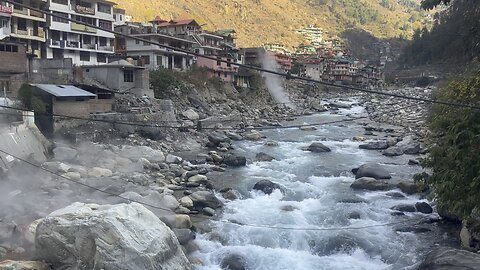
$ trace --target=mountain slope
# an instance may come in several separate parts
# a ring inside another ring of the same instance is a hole
[[[419,0],[232,0],[138,0],[116,0],[120,7],[126,9],[128,14],[133,16],[135,21],[143,21],[152,20],[157,14],[165,19],[194,18],[207,29],[212,30],[220,28],[234,28],[237,32],[239,46],[256,46],[270,42],[277,42],[292,46],[296,45],[303,40],[294,30],[313,24],[326,30],[332,35],[336,35],[349,28],[362,28],[377,37],[411,36],[414,27],[421,27],[424,20],[418,5]]]

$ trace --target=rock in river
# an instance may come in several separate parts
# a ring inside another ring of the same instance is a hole
[[[307,148],[308,151],[316,153],[331,152],[331,149],[324,145],[324,144],[317,142],[313,143]]]
[[[392,186],[387,182],[382,180],[378,180],[374,178],[367,177],[364,177],[357,179],[351,184],[351,188],[353,189],[360,190],[368,190],[372,191],[387,190],[391,188]]]
[[[256,190],[262,191],[264,193],[268,195],[272,193],[275,189],[281,189],[279,185],[268,180],[261,180],[254,185],[253,189]]]
[[[225,142],[229,142],[231,141],[230,138],[223,133],[221,132],[216,131],[211,133],[208,136],[208,140],[215,145],[219,145],[221,143]]]
[[[460,270],[480,270],[480,255],[470,252],[462,250],[442,247],[434,250],[429,253],[424,261],[420,265],[417,270],[453,270],[451,269]]]
[[[230,155],[226,157],[225,157],[223,161],[225,164],[233,167],[237,167],[246,166],[246,157],[242,156]]]
[[[433,210],[431,206],[427,203],[425,202],[417,202],[415,205],[417,211],[425,214],[429,214],[433,212]]]
[[[174,269],[183,270],[189,269],[189,264],[174,233],[156,216],[142,205],[137,203],[113,205],[102,205],[75,203],[65,208],[53,212],[40,223],[37,228],[35,245],[38,257],[52,264],[55,269],[149,269]]]
[[[268,162],[274,160],[275,158],[271,156],[270,155],[263,152],[259,152],[261,153],[256,154],[256,160],[259,161],[264,161]]]
[[[208,191],[197,191],[189,195],[189,196],[193,202],[195,208],[200,209],[204,208],[205,207],[209,207],[214,209],[218,208],[222,206],[222,204],[214,194]]]
[[[352,170],[356,176],[356,178],[369,177],[377,179],[391,179],[391,177],[389,173],[382,167],[378,164],[365,164],[356,169]]]
[[[373,142],[367,142],[369,143],[359,145],[360,150],[361,149],[372,150],[383,150],[388,148],[389,147],[386,141],[375,141]]]

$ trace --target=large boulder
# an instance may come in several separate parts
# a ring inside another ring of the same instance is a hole
[[[60,161],[69,161],[73,160],[77,157],[78,153],[78,151],[74,149],[66,147],[56,147],[53,151],[54,155],[54,159]]]
[[[3,270],[50,270],[51,268],[49,264],[43,262],[35,261],[15,261],[8,260],[0,262],[0,269]]]
[[[256,190],[262,191],[263,193],[267,194],[267,195],[272,193],[275,189],[279,189],[280,191],[281,187],[279,185],[268,180],[261,180],[254,185],[253,189]]]
[[[395,146],[394,146],[387,149],[383,152],[383,155],[390,157],[399,156],[404,154],[404,152],[401,147]]]
[[[465,219],[463,220],[461,233],[460,233],[462,245],[464,248],[471,249],[476,251],[480,250],[480,208],[476,207],[472,211],[470,215]]]
[[[224,270],[244,270],[248,269],[247,267],[247,263],[244,257],[240,255],[236,254],[230,254],[225,257],[221,260],[220,267]]]
[[[276,159],[270,155],[263,152],[260,152],[256,154],[256,160],[259,161],[268,162]]]
[[[470,252],[462,250],[442,247],[434,250],[429,253],[424,261],[420,265],[417,270],[480,270],[480,255]]]
[[[399,156],[404,154],[408,154],[412,155],[417,154],[421,151],[421,148],[420,143],[416,142],[414,138],[411,136],[407,136],[401,141],[396,144],[396,145],[385,150],[383,154],[386,156]]]
[[[391,179],[391,175],[382,167],[378,164],[365,164],[356,169],[353,170],[356,176],[356,178],[369,177],[377,179]]]
[[[260,132],[253,130],[248,132],[247,132],[244,134],[243,135],[245,139],[252,141],[257,141],[262,139],[263,137],[263,136]]]
[[[176,269],[180,270],[189,269],[189,264],[174,233],[156,216],[142,205],[137,203],[113,205],[103,205],[75,203],[65,208],[54,212],[41,221],[37,227],[35,243],[38,258],[52,264],[55,269]]]
[[[220,208],[222,205],[221,201],[211,192],[207,191],[197,191],[189,195],[189,196],[192,201],[195,208],[200,209],[207,207],[214,208],[212,209]]]
[[[406,194],[411,195],[415,194],[419,192],[419,189],[415,182],[411,181],[413,182],[400,182],[397,184],[397,188],[399,188],[402,192]]]
[[[357,179],[351,184],[351,188],[357,190],[368,190],[372,191],[387,190],[392,188],[392,184],[391,186],[388,182],[382,180],[378,180],[374,178],[367,177],[364,177]]]
[[[390,208],[393,210],[401,212],[416,212],[417,210],[415,206],[416,205],[406,204],[400,204]]]
[[[427,214],[433,213],[433,209],[428,203],[424,202],[417,202],[415,205],[415,207],[417,211],[422,213]]]
[[[187,109],[186,111],[182,112],[182,115],[188,119],[193,121],[195,120],[199,120],[199,118],[200,118],[198,113],[192,109]]]
[[[215,131],[208,134],[208,140],[213,144],[217,146],[221,143],[228,142],[232,141],[230,139],[230,138],[223,133],[221,132]]]
[[[229,155],[225,157],[223,161],[226,165],[234,167],[238,167],[245,166],[247,162],[246,157],[242,156],[233,155]]]
[[[388,148],[389,146],[387,142],[388,141],[376,141],[372,142],[367,142],[369,143],[359,145],[360,150],[361,149],[372,150],[383,150]]]
[[[318,142],[314,142],[316,143],[312,143],[307,149],[308,151],[316,153],[331,152],[331,149],[323,144]]]
[[[329,105],[331,108],[339,108],[348,109],[352,107],[350,104],[348,104],[340,102],[333,102],[329,103]]]

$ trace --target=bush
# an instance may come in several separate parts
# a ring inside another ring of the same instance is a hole
[[[425,183],[433,188],[440,207],[465,216],[469,215],[472,209],[480,203],[480,154],[480,111],[468,108],[456,108],[444,105],[435,105],[431,108],[429,120],[429,132],[428,138],[429,156],[421,163],[432,170],[432,174],[424,179]],[[480,71],[471,75],[453,81],[447,86],[439,90],[436,94],[436,99],[446,101],[480,106]]]
[[[156,98],[160,98],[164,96],[164,94],[170,87],[175,86],[180,84],[180,72],[167,69],[163,68],[158,69],[150,72],[150,82],[152,89],[153,87],[154,93]]]
[[[38,97],[34,95],[31,86],[27,84],[23,84],[19,90],[18,95],[18,97],[21,101],[25,108],[26,108],[35,112],[40,113],[46,113],[46,106],[44,102]]]

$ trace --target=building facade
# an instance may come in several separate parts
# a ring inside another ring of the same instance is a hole
[[[108,63],[108,57],[114,54],[114,34],[81,24],[76,23],[60,18],[52,18],[48,21],[49,29],[47,36],[46,53],[46,58],[51,59],[56,59],[71,58],[74,65],[78,66],[85,65],[92,65]],[[113,30],[114,18],[113,7],[115,3],[103,0],[48,0],[47,7],[49,12],[59,16],[72,19],[83,22],[89,25],[96,26],[108,30]]]
[[[23,43],[18,43],[6,41],[0,41],[0,57],[2,65],[0,65],[0,97],[17,97],[17,93],[23,83],[25,83],[27,79],[26,77],[27,69],[27,61],[26,48]]]
[[[6,3],[0,1],[0,40],[2,40],[10,36],[11,32],[11,19],[13,11],[13,8],[9,6],[8,7]]]

